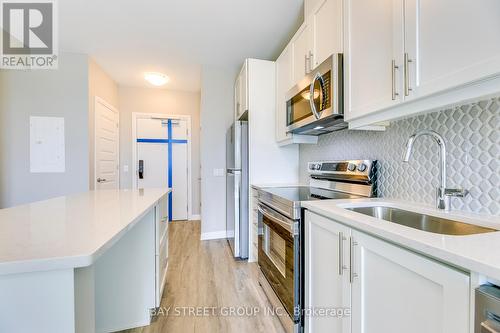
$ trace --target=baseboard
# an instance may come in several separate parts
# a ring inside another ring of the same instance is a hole
[[[189,218],[190,221],[195,220],[201,220],[201,215],[199,214],[193,214],[195,215],[191,215]]]
[[[202,233],[201,236],[201,240],[205,240],[220,239],[226,238],[226,232],[224,229],[223,231],[219,231]]]

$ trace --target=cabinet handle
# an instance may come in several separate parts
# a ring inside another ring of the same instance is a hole
[[[354,258],[355,254],[354,251],[355,251],[354,247],[358,245],[358,243],[354,241],[352,237],[350,237],[350,250],[349,254],[350,258],[350,283],[352,284],[354,280],[354,278],[358,277],[358,274],[354,272],[355,262]]]
[[[305,57],[305,74],[308,74],[310,71],[309,67],[310,65],[310,59],[307,55],[303,56]]]
[[[340,276],[342,276],[345,269],[347,269],[347,266],[344,265],[343,260],[344,255],[343,254],[343,241],[347,239],[344,236],[343,232],[339,232],[339,255],[339,270],[338,272]]]
[[[396,70],[400,69],[398,68],[400,67],[396,65],[396,61],[394,60],[392,60],[392,100],[396,100],[396,99],[399,94],[396,90]]]
[[[409,65],[412,61],[412,59],[410,59],[408,53],[405,53],[404,56],[404,70],[405,82],[404,86],[405,90],[405,96],[409,96],[410,91],[412,91],[412,89],[410,86],[409,67]]]
[[[339,263],[339,270],[338,272],[340,276],[343,274],[343,233],[341,232],[339,232],[339,240],[338,238],[339,246],[338,252],[339,254],[339,259],[338,257]]]

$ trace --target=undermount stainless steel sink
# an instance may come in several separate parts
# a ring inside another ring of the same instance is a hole
[[[346,209],[359,213],[377,218],[409,227],[420,230],[439,234],[452,235],[467,235],[494,232],[498,230],[465,223],[433,216],[413,212],[395,208],[382,206],[374,206],[372,207],[362,207],[346,208]]]

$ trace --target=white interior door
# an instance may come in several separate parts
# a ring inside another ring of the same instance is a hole
[[[169,216],[170,220],[188,220],[188,129],[186,120],[147,118],[138,118],[136,125],[137,147],[137,188],[149,188],[168,187],[173,190],[169,197],[170,202],[169,207]]]
[[[188,170],[187,127],[187,122],[184,120],[172,120],[172,155],[170,164],[172,165],[171,189],[173,189],[172,196],[172,220],[188,220]]]
[[[119,189],[119,127],[118,125],[119,117],[118,112],[101,100],[96,99],[95,104],[95,189]]]

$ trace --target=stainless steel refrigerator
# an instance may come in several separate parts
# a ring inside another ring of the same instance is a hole
[[[232,251],[235,258],[244,259],[248,259],[249,241],[248,237],[249,233],[248,202],[249,198],[248,161],[248,123],[245,121],[236,121],[228,131],[226,137],[226,224],[227,238]]]

